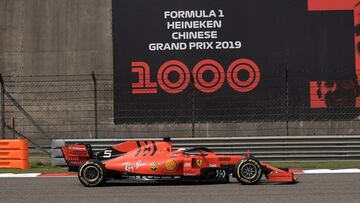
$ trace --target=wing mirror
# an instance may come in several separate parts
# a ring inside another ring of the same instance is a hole
[[[203,150],[201,150],[200,153],[200,155],[204,157],[208,155],[208,152],[207,152]]]

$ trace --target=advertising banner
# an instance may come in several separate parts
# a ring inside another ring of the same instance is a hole
[[[135,0],[129,1],[113,0],[112,6],[114,63],[114,119],[116,124],[127,123],[183,122],[211,122],[265,120],[269,121],[287,119],[342,119],[341,114],[337,113],[343,109],[355,109],[360,106],[357,70],[359,48],[357,35],[360,31],[356,26],[360,21],[360,9],[354,0],[228,0],[221,1],[213,0]],[[351,119],[357,115],[352,111]]]

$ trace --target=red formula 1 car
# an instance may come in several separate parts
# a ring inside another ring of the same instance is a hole
[[[121,179],[128,178],[132,176],[141,177],[148,179],[172,179],[202,181],[209,181],[219,183],[228,183],[230,175],[234,176],[241,184],[257,184],[264,174],[269,182],[274,182],[295,183],[296,181],[294,174],[286,169],[279,169],[258,161],[250,156],[232,155],[219,155],[212,152],[206,148],[194,148],[173,150],[171,140],[166,138],[162,141],[127,141],[95,154],[93,152],[90,145],[84,144],[78,144],[67,146],[61,148],[70,171],[78,171],[78,176],[80,181],[83,185],[91,187],[101,185],[111,179]]]

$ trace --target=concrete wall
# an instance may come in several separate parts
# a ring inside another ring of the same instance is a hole
[[[50,138],[89,138],[95,136],[94,121],[93,84],[89,73],[93,71],[100,76],[99,89],[99,137],[160,137],[164,136],[183,137],[189,137],[192,133],[192,124],[172,124],[113,125],[112,57],[111,4],[111,0],[0,0],[0,73],[6,76],[7,88],[16,99],[47,133]],[[290,122],[287,127],[285,122],[243,123],[204,123],[195,125],[195,135],[208,137],[215,136],[246,136],[269,135],[303,135],[360,134],[360,127],[357,121],[341,122],[327,121],[329,122]],[[49,140],[39,133],[23,114],[18,111],[11,102],[7,99],[7,118],[14,117],[19,131],[43,144],[50,144]]]
[[[111,0],[19,0],[0,0],[0,71],[5,75],[19,76],[36,75],[64,75],[87,74],[93,72],[105,74],[112,74],[112,52],[111,19]]]

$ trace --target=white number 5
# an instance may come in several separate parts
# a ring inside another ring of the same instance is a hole
[[[110,158],[111,156],[111,154],[112,150],[105,150],[104,153],[103,157],[106,158]]]

